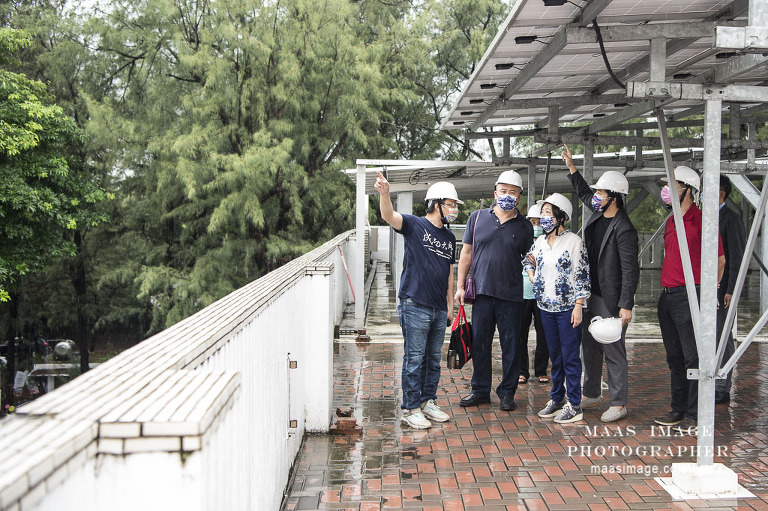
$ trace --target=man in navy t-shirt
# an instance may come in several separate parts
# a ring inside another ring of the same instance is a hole
[[[404,237],[404,257],[399,296],[398,315],[404,338],[404,354],[402,371],[403,411],[402,421],[416,429],[425,429],[431,427],[431,421],[444,422],[451,418],[436,405],[436,391],[440,376],[440,358],[448,318],[453,316],[453,293],[454,281],[453,268],[455,244],[455,237],[446,226],[458,217],[458,204],[462,204],[453,185],[447,182],[439,182],[432,185],[426,195],[427,215],[423,217],[397,213],[394,209],[389,194],[389,183],[380,172],[374,188],[380,193],[380,206],[382,218]]]
[[[533,228],[531,223],[518,212],[517,205],[523,191],[522,180],[517,172],[510,170],[501,173],[496,182],[494,192],[495,200],[491,208],[478,210],[471,214],[467,223],[458,268],[457,292],[455,298],[460,304],[464,303],[466,277],[470,274],[474,280],[476,297],[472,307],[473,373],[471,384],[471,393],[460,400],[460,405],[466,407],[489,402],[492,383],[492,359],[491,352],[494,330],[498,327],[502,358],[502,381],[496,389],[502,411],[516,410],[514,396],[517,388],[520,369],[517,357],[517,343],[523,303],[522,260],[533,242]]]

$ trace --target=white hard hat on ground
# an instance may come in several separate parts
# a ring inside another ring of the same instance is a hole
[[[544,202],[540,200],[534,204],[529,207],[526,217],[529,218],[541,218],[541,207]]]
[[[516,171],[512,170],[508,170],[501,173],[495,183],[497,185],[500,183],[517,186],[523,191],[523,185],[521,176]]]
[[[454,185],[448,182],[437,182],[430,186],[426,194],[425,200],[432,200],[453,199],[459,204],[463,204],[463,201],[458,199],[458,195],[454,186]]]
[[[552,205],[556,206],[564,212],[565,212],[567,216],[567,221],[571,218],[573,211],[572,204],[566,197],[561,194],[557,193],[553,193],[544,199],[544,203],[548,203]]]
[[[674,178],[675,180],[689,185],[699,192],[701,188],[701,183],[700,178],[697,172],[689,167],[685,166],[677,166],[674,171]],[[662,178],[662,182],[667,182],[667,178]]]
[[[588,329],[593,338],[598,342],[604,344],[609,344],[617,341],[621,338],[622,330],[622,326],[621,319],[613,317],[609,318],[603,318],[599,316],[595,316],[591,321]]]
[[[606,190],[622,194],[627,195],[629,191],[629,184],[627,178],[621,172],[615,171],[606,171],[591,188],[598,190]]]

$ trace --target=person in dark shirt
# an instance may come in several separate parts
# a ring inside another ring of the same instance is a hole
[[[466,278],[471,270],[474,281],[476,296],[472,308],[473,362],[472,392],[460,400],[460,405],[466,407],[490,402],[492,378],[492,364],[491,349],[494,332],[498,326],[502,358],[502,381],[496,389],[502,411],[511,411],[516,409],[514,398],[518,386],[519,366],[516,356],[518,350],[517,341],[521,320],[523,296],[522,273],[522,260],[533,242],[533,226],[516,208],[523,192],[522,179],[517,172],[510,170],[501,173],[496,182],[494,192],[495,200],[490,208],[474,211],[469,217],[466,228],[458,268],[457,292],[454,299],[463,305]]]
[[[740,215],[726,206],[725,202],[732,190],[731,181],[725,176],[721,176],[719,199],[720,204],[719,219],[719,230],[723,245],[725,260],[725,266],[718,293],[717,341],[720,340],[727,313],[733,297],[734,288],[745,249],[746,241],[745,228]],[[729,403],[732,377],[732,369],[725,379],[716,379],[715,404]],[[733,334],[729,332],[724,353],[723,364],[731,357],[735,350]]]
[[[451,418],[436,404],[436,391],[440,376],[441,349],[444,342],[446,326],[453,315],[453,304],[455,237],[447,225],[458,217],[460,201],[453,185],[447,182],[437,182],[428,189],[426,196],[427,212],[425,218],[395,212],[389,194],[389,183],[380,172],[374,187],[380,193],[380,206],[382,218],[404,237],[403,269],[399,294],[398,315],[404,338],[404,351],[402,371],[403,411],[402,421],[415,429],[425,429],[431,427],[431,421],[444,422]]]
[[[587,327],[582,330],[582,344],[585,373],[583,387],[582,409],[597,406],[601,403],[601,381],[603,358],[607,368],[610,407],[601,415],[601,422],[611,422],[619,420],[627,416],[628,386],[628,366],[625,341],[627,327],[632,318],[632,310],[639,279],[638,248],[638,235],[625,209],[625,202],[629,186],[627,179],[621,172],[607,171],[600,177],[595,185],[589,186],[574,164],[571,152],[567,146],[561,155],[570,171],[569,180],[584,204],[595,212],[587,220],[584,228],[586,245],[590,264],[591,294],[583,319],[588,326],[594,317],[621,317],[623,329],[620,340],[609,344],[597,343]]]

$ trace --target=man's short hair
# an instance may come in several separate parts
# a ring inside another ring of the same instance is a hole
[[[725,176],[720,176],[720,190],[725,192],[725,198],[726,200],[729,196],[732,190],[732,184],[729,178]]]

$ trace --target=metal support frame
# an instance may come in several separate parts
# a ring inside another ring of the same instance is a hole
[[[725,340],[734,322],[750,261],[757,243],[758,235],[765,215],[766,207],[768,203],[768,173],[765,174],[763,188],[760,199],[750,231],[737,278],[735,284],[732,302],[728,310],[723,330],[718,347],[715,367],[720,368],[723,359],[725,347]],[[768,311],[765,311],[755,327],[747,336],[737,350],[718,373],[719,378],[725,377],[735,364],[768,319]],[[761,271],[761,278],[764,276]]]
[[[594,159],[595,145],[593,141],[588,141],[584,146],[583,172],[583,176],[587,183],[594,183]],[[582,213],[581,229],[582,235],[584,239],[586,223],[592,212],[586,205],[583,205],[581,209]],[[577,200],[577,205],[580,201],[574,192]]]
[[[673,194],[672,207],[674,220],[686,285],[689,304],[694,332],[697,339],[701,338],[699,333],[700,317],[698,299],[695,288],[695,284],[683,219],[679,201],[674,200],[675,190],[673,187]],[[675,186],[674,171],[674,163],[671,155],[670,148],[667,142],[667,132],[666,123],[663,110],[657,108],[656,113],[660,134],[667,176],[670,187]]]
[[[698,447],[697,464],[702,465],[712,465],[714,455],[714,409],[716,364],[715,347],[717,328],[718,243],[704,242],[701,249],[701,298],[698,334],[696,340],[699,355],[698,408]],[[705,107],[705,129],[704,170],[702,178],[702,240],[717,240],[719,235],[719,193],[721,121],[722,103],[718,100],[708,100]]]
[[[536,165],[532,163],[529,163],[528,167],[527,182],[528,180],[527,188],[528,206],[529,210],[532,205],[536,203],[536,181],[535,177],[536,169]]]
[[[356,254],[354,262],[355,269],[353,277],[353,281],[354,287],[357,291],[358,297],[355,301],[355,329],[359,331],[365,329],[365,302],[366,298],[363,291],[364,287],[365,262],[365,229],[368,216],[368,205],[367,194],[365,193],[366,173],[366,165],[362,164],[358,164],[356,168]]]

